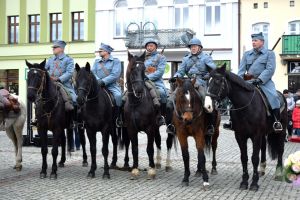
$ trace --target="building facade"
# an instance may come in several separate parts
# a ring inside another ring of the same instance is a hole
[[[300,11],[300,0],[274,0],[270,1],[264,0],[241,0],[240,15],[241,26],[240,29],[240,54],[242,55],[246,50],[250,50],[252,48],[251,41],[251,33],[259,32],[263,32],[265,39],[265,46],[270,49],[274,48],[274,52],[276,56],[276,70],[273,77],[277,90],[282,91],[288,88],[293,92],[300,88]]]
[[[39,63],[52,55],[51,45],[53,41],[58,39],[66,41],[67,45],[65,51],[68,55],[74,58],[74,62],[84,65],[88,61],[93,62],[94,58],[95,40],[95,0],[4,0],[0,0],[0,87],[3,87],[19,95],[22,100],[26,103],[26,88],[27,68],[25,62],[25,58],[30,62]]]
[[[204,48],[204,51],[212,54],[213,59],[219,64],[226,62],[233,71],[237,71],[238,63],[238,1],[236,0],[117,0],[113,1],[101,0],[96,0],[96,36],[95,40],[98,47],[101,42],[110,44],[115,50],[112,54],[119,58],[126,67],[127,63],[127,48],[134,53],[140,53],[144,50],[143,43],[146,38],[151,37],[151,32],[159,44],[159,51],[166,46],[164,53],[168,62],[164,78],[166,79],[173,75],[181,61],[188,51],[186,47],[189,37],[183,38],[184,34],[191,34],[200,39]],[[136,38],[129,38],[134,36],[134,33]],[[182,33],[181,37],[176,37]]]

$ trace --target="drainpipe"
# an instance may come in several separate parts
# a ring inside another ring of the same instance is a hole
[[[240,31],[241,27],[241,0],[238,0],[238,67],[240,64],[240,57],[241,57],[240,53],[241,47],[240,48],[241,42],[240,43],[241,38],[241,29]]]

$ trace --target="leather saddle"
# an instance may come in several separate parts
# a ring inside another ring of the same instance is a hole
[[[1,89],[0,92],[0,96],[1,94],[3,98],[1,103],[3,103],[4,107],[5,110],[7,111],[11,111],[11,110],[15,112],[15,113],[19,113],[20,111],[20,104],[17,98],[16,98],[12,95],[10,94],[8,90],[4,89]]]

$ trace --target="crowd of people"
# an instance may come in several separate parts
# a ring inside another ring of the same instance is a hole
[[[298,137],[300,137],[300,89],[297,90],[295,94],[291,93],[289,90],[285,89],[283,92],[287,102],[288,118],[288,127],[287,125],[288,132],[288,136],[290,137],[294,135]]]

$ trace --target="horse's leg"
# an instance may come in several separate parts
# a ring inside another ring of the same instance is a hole
[[[87,128],[87,135],[89,140],[90,146],[91,162],[91,167],[89,172],[88,173],[88,177],[94,178],[95,176],[95,170],[97,169],[96,158],[96,131],[94,131],[89,128]]]
[[[260,165],[260,169],[259,174],[260,176],[264,176],[265,175],[266,163],[266,137],[264,136],[262,137],[261,148],[261,154]]]
[[[130,139],[132,147],[133,163],[131,174],[131,178],[132,180],[137,178],[139,176],[138,161],[138,132],[137,132],[130,130],[132,132],[129,132]]]
[[[126,170],[130,170],[129,163],[129,150],[130,140],[128,134],[127,129],[126,127],[122,127],[122,134],[125,147],[125,151],[124,164],[123,169]]]
[[[252,182],[249,189],[255,191],[257,191],[259,187],[258,184],[259,176],[258,171],[259,159],[259,155],[261,148],[261,136],[257,136],[252,140],[253,146],[253,152],[252,157],[253,173]]]
[[[212,164],[211,174],[213,175],[217,175],[218,173],[216,168],[217,164],[216,159],[216,151],[218,144],[218,140],[217,142],[219,135],[219,130],[217,126],[215,129],[215,132],[212,138],[212,142],[211,143],[213,155]]]
[[[285,128],[284,128],[282,132],[281,132],[274,136],[278,137],[276,139],[277,144],[278,144],[276,149],[277,153],[277,157],[278,157],[275,174],[275,180],[278,181],[282,181],[283,179],[283,167],[282,158],[284,151],[284,143],[286,131]]]
[[[103,179],[107,178],[110,179],[109,169],[108,160],[108,156],[109,152],[108,148],[109,140],[109,135],[110,135],[107,129],[105,130],[100,131],[102,132],[102,144],[103,142],[102,150],[102,154],[104,158],[104,172],[102,177]]]
[[[178,139],[180,143],[182,153],[182,157],[184,162],[184,169],[185,167],[184,177],[182,181],[182,185],[184,186],[188,186],[189,184],[190,169],[189,168],[189,155],[188,148],[187,137],[183,132],[179,132],[178,130],[177,135],[178,133]]]
[[[61,135],[61,134],[65,134],[64,129],[59,129],[55,131],[53,131],[52,149],[52,159],[53,157],[52,170],[50,175],[50,179],[57,179],[57,162],[58,150],[58,146]]]
[[[206,160],[205,155],[203,149],[199,148],[198,149],[198,165],[200,165],[202,170],[203,186],[206,190],[207,187],[209,187],[209,179],[208,174],[206,170]]]
[[[41,148],[42,160],[42,169],[40,173],[40,178],[46,178],[47,174],[47,158],[48,150],[48,146],[47,139],[48,141],[47,134],[47,130],[38,130],[38,133],[40,137]]]
[[[87,167],[88,165],[87,159],[86,146],[86,140],[84,132],[85,131],[84,128],[82,120],[80,123],[78,123],[77,127],[79,136],[80,138],[80,143],[82,147],[83,157],[82,165],[83,167]]]
[[[160,131],[155,129],[157,128],[151,128],[151,129],[147,134],[147,148],[146,150],[148,155],[149,163],[148,175],[148,179],[154,179],[156,175],[156,173],[154,161],[154,141],[156,136],[156,134]],[[159,152],[159,156],[160,156],[160,152],[159,148],[157,148]],[[160,139],[160,134],[159,137]],[[161,158],[160,159],[161,161]]]
[[[248,181],[249,177],[247,165],[248,160],[247,149],[247,138],[243,137],[239,137],[238,138],[239,134],[243,135],[241,134],[243,133],[235,133],[235,136],[239,146],[241,154],[241,160],[243,169],[242,182],[240,184],[240,188],[241,190],[245,190],[248,189]]]
[[[165,169],[166,171],[167,172],[172,170],[171,163],[171,150],[173,143],[174,139],[174,135],[170,134],[169,133],[166,141],[167,151],[166,165]]]
[[[116,164],[117,162],[118,157],[117,157],[118,141],[118,137],[116,132],[116,128],[117,127],[113,126],[112,130],[110,130],[113,146],[113,152],[112,161],[110,167],[110,168],[115,169],[117,169],[118,168]]]
[[[162,160],[161,155],[161,136],[159,131],[159,129],[157,133],[155,133],[155,143],[157,148],[156,159],[155,167],[158,169],[162,168],[161,167],[161,158]]]
[[[66,160],[66,138],[65,133],[63,130],[63,134],[60,135],[61,141],[61,159],[58,164],[59,167],[64,167],[64,164]]]
[[[22,170],[20,168],[20,161],[18,166],[18,141],[14,132],[13,127],[11,124],[10,126],[6,127],[5,126],[7,136],[10,138],[14,146],[15,157],[16,163],[14,167],[14,169],[16,169],[18,171]],[[18,167],[19,169],[19,170],[17,169]]]

